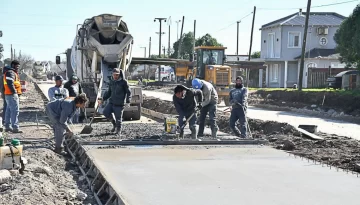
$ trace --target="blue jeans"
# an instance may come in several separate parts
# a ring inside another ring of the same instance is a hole
[[[71,123],[74,124],[79,123],[79,119],[80,111],[78,108],[75,112],[75,113],[72,119],[71,118]]]
[[[241,137],[246,137],[246,117],[243,109],[241,108],[234,108],[231,110],[230,123],[230,128],[232,129],[236,136]],[[236,121],[238,121],[239,119],[240,127],[240,132],[236,125]]]
[[[58,119],[55,118],[53,113],[47,108],[46,109],[46,113],[51,122],[53,126],[54,135],[55,139],[55,147],[57,148],[61,148],[63,147],[63,143],[64,139],[65,130],[61,124],[59,123]]]
[[[209,113],[210,125],[212,132],[215,132],[215,134],[218,130],[218,126],[216,120],[216,112],[217,104],[209,104],[203,107],[202,108],[200,112],[199,123],[199,135],[203,135],[205,125],[205,121],[207,114],[208,113]]]
[[[115,123],[116,127],[120,127],[121,128],[123,112],[124,108],[124,106],[116,106],[111,103],[108,103],[105,107],[103,111],[104,116],[108,119],[113,119],[112,114],[113,112],[115,116]]]
[[[2,119],[2,123],[5,124],[5,119],[6,115],[5,115],[7,107],[7,103],[6,102],[5,97],[3,97],[3,108]]]
[[[7,104],[5,116],[5,129],[9,129],[11,128],[16,130],[19,129],[18,117],[19,115],[19,97],[16,93],[15,95],[5,95],[6,104]]]

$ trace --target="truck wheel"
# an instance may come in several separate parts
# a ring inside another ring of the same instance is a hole
[[[224,97],[224,102],[226,106],[230,106],[230,101],[229,96],[225,96],[227,97]]]
[[[132,120],[140,120],[141,116],[141,104],[138,104],[137,106],[138,108],[136,112],[135,110],[132,114]]]

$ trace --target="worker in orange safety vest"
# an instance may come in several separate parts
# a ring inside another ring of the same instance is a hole
[[[3,77],[4,91],[5,99],[7,106],[5,114],[5,132],[22,133],[22,132],[19,128],[18,118],[19,114],[19,96],[22,94],[21,87],[20,79],[18,74],[18,70],[20,66],[20,65],[19,61],[15,60],[11,62],[11,64],[10,68],[5,72]]]

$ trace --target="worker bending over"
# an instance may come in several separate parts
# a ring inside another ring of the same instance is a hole
[[[242,81],[243,83],[243,78],[239,75],[236,79],[236,83],[235,88],[230,91],[229,95],[230,99],[230,103],[232,107],[230,118],[230,128],[232,129],[236,136],[243,138],[246,138],[247,135],[246,124],[247,98],[248,93],[247,88],[243,86]],[[239,120],[240,126],[240,132],[239,130],[236,126],[236,121]]]
[[[173,102],[176,109],[179,115],[178,120],[178,124],[180,128],[184,123],[184,118],[185,116],[186,120],[196,111],[197,106],[200,110],[201,108],[201,103],[203,99],[202,91],[189,88],[186,87],[182,85],[177,85],[174,90]],[[197,138],[196,119],[196,114],[191,117],[191,118],[189,122],[189,127],[191,131],[191,138]],[[180,130],[180,136],[183,136],[183,130]],[[198,98],[198,100],[195,99],[196,95]]]
[[[5,132],[22,133],[22,132],[19,128],[18,118],[19,114],[19,97],[22,93],[21,88],[21,84],[20,79],[18,74],[18,70],[20,66],[20,63],[16,60],[15,60],[11,62],[11,66],[5,71],[3,78],[4,90],[6,105],[7,105],[5,115]]]
[[[53,125],[55,138],[55,152],[59,154],[63,154],[63,145],[64,133],[68,136],[72,136],[74,134],[70,128],[67,123],[68,119],[72,118],[73,116],[79,108],[84,108],[86,103],[88,100],[85,94],[78,95],[74,100],[68,99],[59,99],[48,103],[46,107],[46,112],[49,118]]]
[[[205,120],[208,112],[209,114],[211,131],[213,139],[217,137],[218,126],[216,120],[216,112],[218,99],[218,95],[217,92],[212,84],[204,80],[201,80],[197,78],[194,78],[192,82],[192,87],[196,89],[200,89],[202,91],[203,95],[203,101],[201,105],[202,107],[200,112],[199,123],[199,127],[198,136],[203,136],[204,129],[205,125]]]
[[[58,74],[55,78],[55,86],[50,88],[49,87],[48,93],[49,101],[53,101],[59,99],[65,99],[69,97],[69,93],[67,89],[63,87],[62,82],[63,84],[63,77],[59,75]]]
[[[112,122],[113,126],[111,132],[115,132],[117,134],[121,133],[122,116],[125,107],[130,107],[131,95],[131,91],[129,87],[128,82],[124,78],[123,72],[119,68],[115,68],[112,72],[112,78],[110,81],[108,89],[105,93],[102,99],[98,99],[98,103],[100,104],[104,101],[109,100],[103,111],[104,116],[110,121]],[[113,119],[112,114],[114,112],[115,120]]]

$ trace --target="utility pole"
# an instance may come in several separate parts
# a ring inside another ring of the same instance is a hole
[[[196,20],[194,20],[194,27],[193,36],[194,34],[193,38],[194,36],[193,43],[192,58],[193,62],[195,59],[194,60],[195,56],[195,50],[196,36],[195,37],[196,31]]]
[[[163,54],[165,59],[165,50],[166,50],[164,45],[163,48]]]
[[[171,21],[171,15],[168,19],[168,58],[170,55],[170,36],[171,28],[170,30],[172,22]]]
[[[236,55],[239,55],[238,51],[239,43],[239,23],[241,23],[241,21],[237,21],[237,44],[236,51]],[[239,57],[236,58],[239,60]]]
[[[253,17],[252,24],[251,35],[250,44],[248,56],[248,61],[252,60],[251,59],[252,44],[253,40],[253,34],[254,26],[256,11],[256,6],[254,6]],[[246,85],[248,88],[249,74],[249,68],[245,69],[247,70],[246,75]]]
[[[161,58],[161,42],[162,26],[162,21],[166,22],[166,18],[155,18],[154,21],[155,23],[157,19],[158,20],[160,24],[159,29],[159,58]],[[161,65],[159,65],[158,72],[158,78],[160,82],[161,80]]]
[[[177,41],[179,40],[179,35],[178,34],[179,34],[178,30],[179,26],[179,23],[182,21],[180,20],[174,22],[178,23],[177,24]]]
[[[14,55],[13,59],[16,60],[16,50],[14,48]]]
[[[149,37],[149,49],[148,54],[149,52],[149,59],[151,56],[151,37]]]
[[[11,60],[13,60],[13,52],[12,43],[11,46]]]
[[[301,60],[300,65],[299,82],[298,90],[301,91],[303,86],[303,79],[304,65],[305,51],[307,35],[308,25],[310,10],[311,4],[311,0],[308,0],[307,7],[305,23],[304,32],[302,48]]]
[[[182,42],[183,38],[182,37],[183,33],[184,19],[185,18],[183,15],[182,22],[181,32],[179,45],[178,52],[178,58],[179,60],[180,56],[182,46]]]

